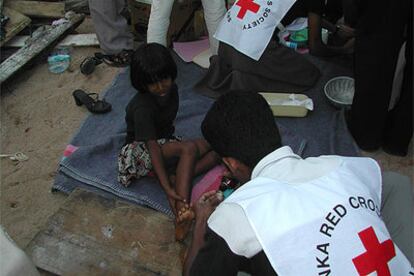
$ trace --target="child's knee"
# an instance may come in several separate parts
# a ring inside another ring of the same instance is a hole
[[[198,156],[199,154],[198,148],[196,144],[197,143],[195,143],[191,141],[185,141],[187,142],[183,142],[183,144],[182,153],[188,155],[194,156]]]

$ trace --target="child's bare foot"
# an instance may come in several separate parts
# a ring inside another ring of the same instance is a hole
[[[188,233],[191,227],[192,222],[195,216],[195,215],[193,211],[189,206],[190,205],[186,204],[179,209],[178,210],[178,214],[176,220],[176,222],[175,237],[177,241],[181,241],[184,240]]]
[[[195,214],[191,207],[187,204],[185,204],[182,208],[178,210],[178,216],[177,221],[178,223],[189,220],[191,221],[192,220],[195,218]]]

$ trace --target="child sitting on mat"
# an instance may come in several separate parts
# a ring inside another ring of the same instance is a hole
[[[192,217],[188,211],[191,185],[193,177],[213,167],[218,161],[216,154],[212,152],[208,143],[203,138],[191,141],[183,141],[174,135],[174,123],[179,105],[179,98],[178,89],[175,81],[177,74],[177,67],[168,49],[159,44],[151,43],[140,46],[133,54],[130,71],[131,84],[138,92],[127,105],[126,110],[127,137],[118,159],[118,166],[119,170],[118,179],[122,185],[128,186],[132,181],[153,172],[157,177],[162,188],[166,194],[170,205],[176,217],[176,227],[175,234],[176,240],[183,240],[191,225]],[[175,172],[169,175],[167,171],[167,164],[178,159]]]

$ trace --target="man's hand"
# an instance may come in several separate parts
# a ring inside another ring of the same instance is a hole
[[[353,29],[353,28],[343,24],[341,24],[336,26],[337,30],[337,32],[336,34],[341,38],[345,40],[348,40],[354,37],[355,37],[355,29]]]
[[[195,257],[204,244],[204,235],[206,230],[207,224],[207,220],[211,214],[215,209],[223,200],[223,195],[221,191],[211,191],[203,194],[196,203],[191,206],[195,212],[196,220],[195,224],[191,243],[183,265],[183,275],[188,276],[193,262]]]
[[[221,191],[210,191],[205,193],[199,198],[199,200],[193,205],[194,213],[195,211],[196,220],[207,220],[208,218],[215,209],[223,200],[223,195]]]

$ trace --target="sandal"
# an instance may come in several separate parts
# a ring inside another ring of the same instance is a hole
[[[90,75],[95,69],[95,67],[103,62],[102,60],[94,56],[95,57],[88,57],[84,59],[80,65],[80,70],[82,74],[86,75]]]
[[[107,102],[103,99],[99,101],[99,97],[97,93],[87,93],[84,91],[80,89],[76,90],[72,93],[75,100],[76,105],[81,106],[83,103],[91,113],[105,113],[110,111],[111,109],[111,104]],[[95,96],[95,99],[91,97],[91,96]]]
[[[100,53],[95,53],[95,57],[101,60],[107,64],[107,65],[115,67],[125,67],[129,65],[130,65],[134,51],[132,50],[127,50],[123,49],[120,53],[112,55],[108,55]]]
[[[131,61],[134,50],[123,50],[119,53],[114,55],[109,55],[97,52],[93,57],[88,57],[84,59],[80,65],[80,70],[82,74],[86,75],[90,75],[94,71],[96,66],[104,62],[109,65],[115,67],[125,67],[129,65]]]

